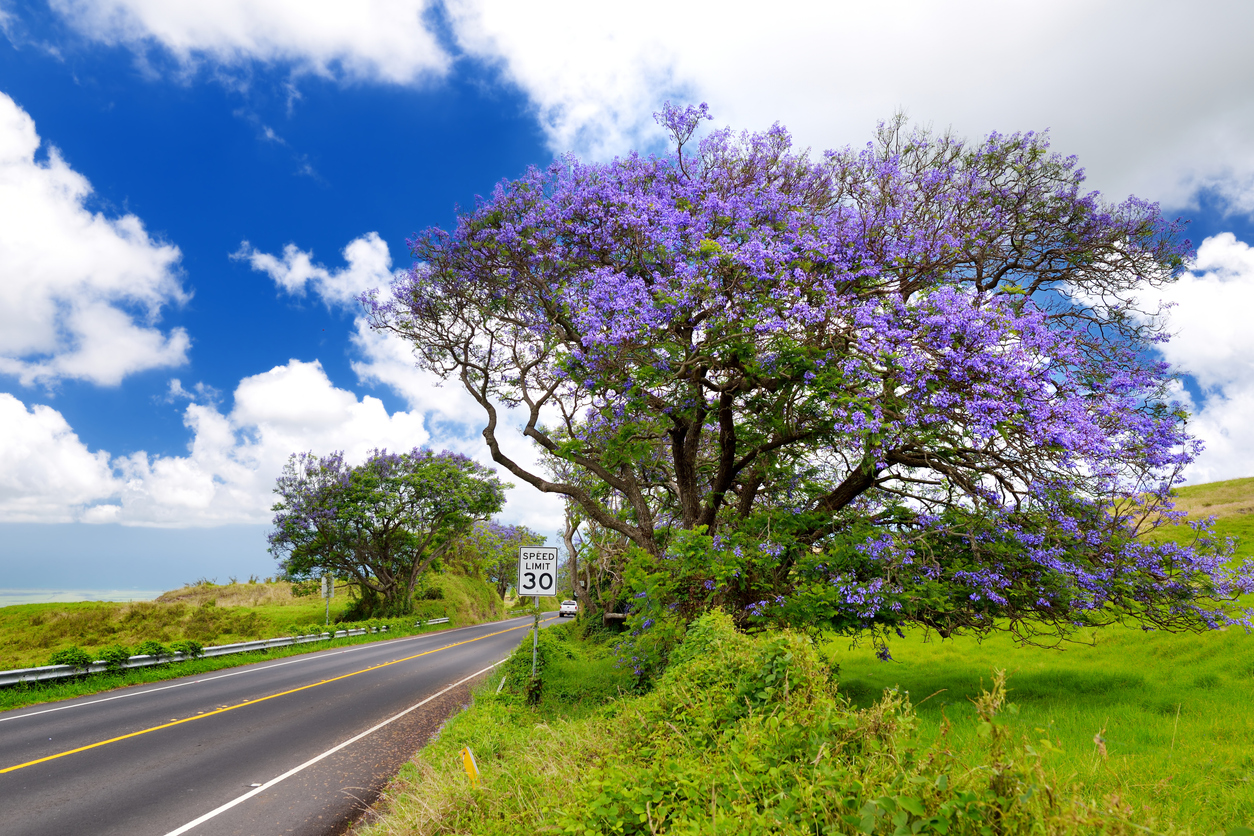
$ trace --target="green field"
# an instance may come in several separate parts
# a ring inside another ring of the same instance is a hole
[[[1205,834],[1254,822],[1254,638],[1238,628],[1200,635],[1148,634],[1134,628],[1108,628],[1097,632],[1093,646],[1073,646],[1063,650],[1017,647],[1004,635],[979,643],[971,639],[925,641],[918,631],[890,645],[895,662],[880,662],[867,645],[850,651],[845,643],[830,643],[826,649],[840,669],[840,690],[857,705],[867,706],[880,697],[884,688],[897,686],[909,692],[918,709],[921,739],[936,738],[943,717],[951,721],[954,739],[969,744],[977,729],[971,699],[990,682],[993,669],[1007,670],[1011,702],[1018,704],[1018,730],[1032,740],[1048,737],[1059,749],[1048,762],[1058,777],[1071,777],[1096,797],[1114,793],[1150,818],[1167,819]]]

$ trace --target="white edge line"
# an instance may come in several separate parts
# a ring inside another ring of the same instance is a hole
[[[503,659],[464,678],[395,715],[280,775],[225,804],[170,832],[164,836],[179,836],[208,821],[228,810],[259,794],[344,748],[382,728],[453,689],[507,661]]]
[[[319,651],[299,655],[295,658],[263,667],[246,667],[219,675],[199,678],[89,701],[57,706],[23,713],[0,717],[0,723],[75,708],[85,707],[120,699],[151,694],[174,688],[214,681],[247,673],[263,671],[299,662],[312,660]],[[392,643],[448,635],[457,632],[484,626],[481,624],[448,630],[391,639]],[[333,649],[338,653],[346,653],[379,645],[383,642],[371,642],[347,648]],[[524,617],[518,616],[494,623],[501,624]]]

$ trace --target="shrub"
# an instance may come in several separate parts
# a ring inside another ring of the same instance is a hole
[[[169,646],[174,652],[183,654],[185,658],[190,659],[197,658],[201,656],[203,652],[203,646],[200,642],[189,639],[174,642]]]
[[[94,659],[78,646],[72,646],[53,653],[49,658],[48,665],[69,665],[81,669],[86,670]]]
[[[749,637],[735,633],[727,616],[712,613],[695,621],[651,693],[625,706],[619,716],[621,742],[558,804],[556,830],[569,834],[732,833],[815,834],[989,834],[1132,833],[1130,810],[1113,799],[1097,806],[1079,803],[1063,788],[1049,784],[1040,763],[1047,746],[1028,747],[1006,721],[1016,710],[1007,704],[1004,672],[995,673],[992,689],[975,700],[983,743],[977,751],[953,752],[945,735],[932,747],[915,748],[915,714],[906,694],[889,689],[878,704],[856,711],[837,695],[826,666],[810,641],[788,631]]]
[[[171,650],[160,642],[153,640],[146,640],[137,645],[134,649],[134,655],[144,655],[154,657],[159,659],[171,656]]]
[[[106,647],[98,652],[99,660],[104,662],[107,670],[115,672],[123,670],[131,655],[130,651],[125,647],[117,644]]]

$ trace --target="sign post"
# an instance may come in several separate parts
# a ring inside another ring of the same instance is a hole
[[[557,547],[520,547],[517,591],[519,596],[534,596],[535,608],[533,630],[533,659],[532,680],[536,675],[536,662],[538,642],[539,614],[538,606],[540,595],[551,595],[556,591],[558,552]]]
[[[329,610],[330,604],[334,591],[334,579],[328,574],[324,574],[322,578],[322,595],[326,602],[326,624],[329,625]]]

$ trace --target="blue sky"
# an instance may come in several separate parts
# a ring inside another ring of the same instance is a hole
[[[405,237],[452,218],[498,181],[569,150],[589,159],[662,146],[650,114],[666,100],[709,102],[717,123],[758,130],[780,121],[816,150],[866,142],[878,121],[903,108],[913,120],[965,134],[1049,128],[1055,149],[1078,155],[1094,187],[1118,199],[1130,193],[1160,201],[1168,214],[1189,216],[1199,261],[1168,295],[1176,337],[1164,354],[1190,376],[1183,391],[1208,450],[1189,473],[1194,482],[1254,474],[1254,329],[1245,324],[1254,303],[1254,60],[1244,42],[1254,15],[1243,3],[1202,3],[1185,19],[1167,3],[993,2],[779,3],[766,18],[755,4],[642,2],[628,15],[573,2],[371,0],[354,4],[229,0],[208,4],[145,0],[0,1],[0,492],[0,587],[154,590],[196,579],[274,573],[264,542],[271,486],[283,459],[296,450],[450,447],[484,459],[474,414],[455,390],[436,388],[408,362],[408,348],[366,331],[351,297],[409,265]],[[558,504],[521,488],[512,493],[504,517],[550,534],[560,522]]]

